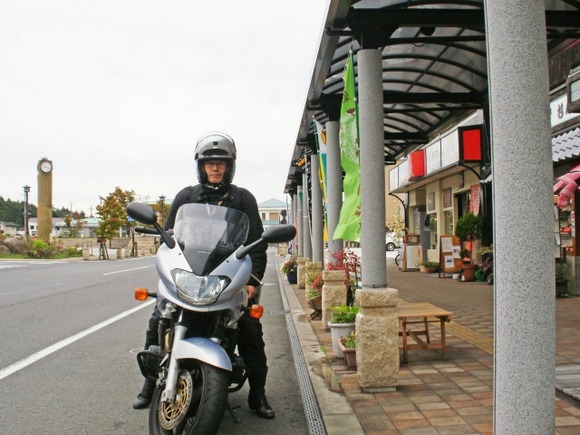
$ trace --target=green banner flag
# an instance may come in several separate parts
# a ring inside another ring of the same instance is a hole
[[[357,107],[353,61],[353,55],[351,50],[346,63],[343,77],[344,87],[340,119],[340,135],[341,165],[345,173],[343,184],[344,197],[338,224],[333,235],[333,240],[338,239],[349,241],[360,241],[361,223],[360,183],[359,141]]]

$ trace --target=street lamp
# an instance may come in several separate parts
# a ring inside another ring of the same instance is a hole
[[[24,215],[25,234],[25,238],[28,239],[29,234],[28,215],[29,217],[28,206],[28,195],[30,192],[30,186],[26,185],[24,186],[23,187],[25,196]]]

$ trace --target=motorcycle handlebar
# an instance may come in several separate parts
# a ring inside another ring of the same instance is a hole
[[[135,232],[139,233],[144,234],[156,235],[159,236],[159,232],[155,229],[146,227],[139,226],[135,227]]]

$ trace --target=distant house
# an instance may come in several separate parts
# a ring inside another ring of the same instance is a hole
[[[268,226],[275,225],[279,224],[285,218],[287,222],[287,204],[280,200],[274,199],[270,199],[266,201],[258,204],[258,208],[264,228],[267,228]]]
[[[96,237],[96,231],[99,225],[99,219],[95,217],[81,219],[84,223],[82,228],[77,237]],[[68,236],[70,231],[65,222],[65,218],[59,217],[52,217],[52,228],[51,232],[53,237],[64,237]],[[38,222],[38,218],[29,218],[29,234],[33,237],[37,235]],[[71,224],[73,227],[77,225],[74,219]],[[126,230],[123,229],[121,233],[125,236]]]
[[[1,222],[0,220],[0,234],[9,235],[16,235],[18,230],[18,225],[14,223],[10,222]]]

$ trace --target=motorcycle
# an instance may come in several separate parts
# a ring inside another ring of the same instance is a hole
[[[158,234],[163,242],[157,251],[156,266],[159,277],[158,292],[151,292],[146,289],[135,289],[135,298],[139,300],[160,296],[157,303],[161,313],[158,330],[159,346],[152,346],[138,353],[137,360],[143,376],[156,383],[149,412],[149,432],[153,434],[212,434],[217,432],[226,410],[238,421],[228,402],[228,394],[241,389],[248,376],[248,369],[236,351],[238,319],[246,312],[252,317],[260,318],[264,309],[258,305],[250,305],[245,287],[251,275],[252,264],[249,254],[261,244],[285,242],[294,238],[296,231],[292,225],[278,225],[267,228],[258,240],[245,246],[250,221],[244,213],[234,209],[204,204],[185,204],[179,208],[173,230],[165,231],[158,224],[154,210],[146,204],[133,202],[127,205],[127,215],[137,221],[154,227],[140,231]]]

